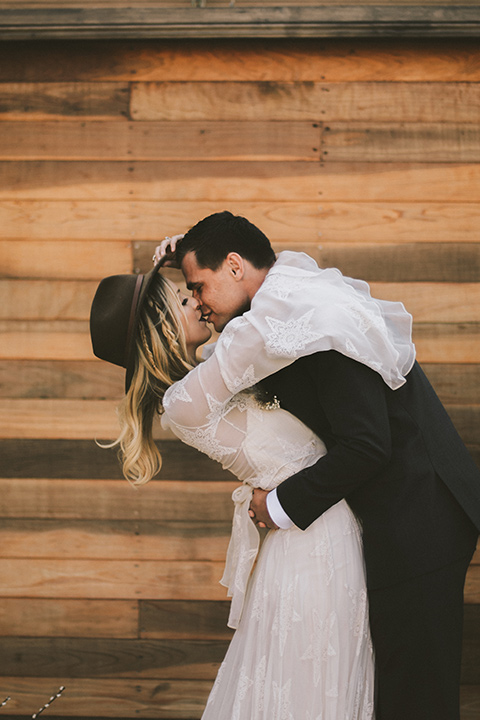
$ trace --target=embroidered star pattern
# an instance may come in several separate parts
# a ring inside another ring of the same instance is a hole
[[[267,352],[277,355],[288,357],[297,357],[298,353],[302,350],[310,343],[322,337],[322,334],[312,330],[310,322],[312,316],[314,312],[314,307],[299,318],[292,319],[285,322],[279,319],[266,316],[266,321],[272,332],[267,334],[266,346]]]

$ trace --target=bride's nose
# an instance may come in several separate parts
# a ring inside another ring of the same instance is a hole
[[[196,311],[196,310],[200,309],[201,306],[199,300],[192,296],[189,297],[188,302],[192,308]]]

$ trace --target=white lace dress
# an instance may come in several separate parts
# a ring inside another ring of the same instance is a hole
[[[253,395],[244,392],[233,396],[224,383],[216,357],[212,357],[165,393],[163,424],[171,428],[181,440],[207,454],[235,474],[243,484],[234,492],[235,512],[223,583],[228,587],[232,602],[229,625],[237,629],[216,680],[203,715],[203,720],[370,720],[373,716],[373,659],[369,633],[367,600],[360,532],[354,517],[345,501],[341,501],[326,512],[305,531],[295,528],[269,532],[257,556],[259,534],[247,514],[252,487],[271,489],[300,469],[314,463],[326,451],[323,443],[298,420],[280,408],[267,409],[259,406]]]

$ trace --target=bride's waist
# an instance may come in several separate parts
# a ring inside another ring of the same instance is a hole
[[[235,463],[228,469],[235,474],[239,481],[254,488],[260,488],[266,490],[270,490],[275,488],[285,480],[303,469],[311,466],[321,457],[326,453],[320,452],[311,456],[285,463],[280,467],[271,462],[256,466],[252,468],[251,465],[243,464],[243,467],[235,467]]]

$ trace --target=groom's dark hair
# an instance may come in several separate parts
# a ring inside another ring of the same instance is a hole
[[[187,253],[194,252],[199,267],[217,270],[230,252],[236,252],[251,263],[255,268],[260,269],[271,267],[275,261],[275,253],[266,235],[258,228],[242,216],[236,216],[227,210],[208,216],[200,221],[187,232],[177,247],[176,256],[179,265]]]

